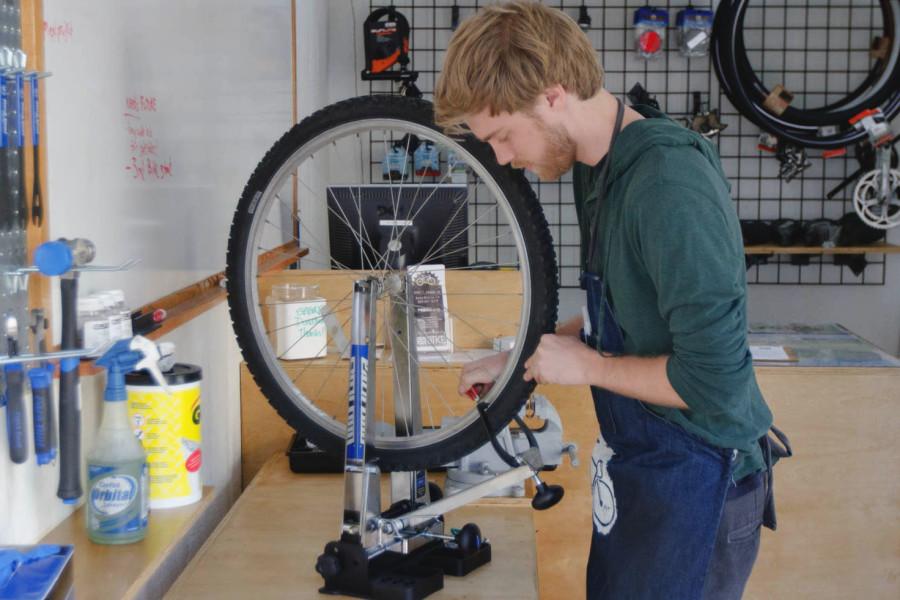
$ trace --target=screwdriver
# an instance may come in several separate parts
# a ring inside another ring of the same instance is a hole
[[[32,387],[33,403],[33,423],[35,452],[38,465],[49,464],[55,460],[57,451],[53,391],[53,377],[55,369],[53,365],[47,361],[41,361],[38,367],[28,370],[28,376]],[[32,314],[32,323],[30,327],[33,335],[37,352],[42,355],[46,353],[46,344],[45,340],[48,322],[42,309],[33,309]]]
[[[6,382],[6,389],[5,394],[7,407],[7,430],[10,458],[17,465],[25,462],[28,454],[27,445],[27,428],[24,401],[24,384],[22,368],[21,364],[5,364],[4,371]],[[8,355],[12,357],[18,355],[18,324],[16,318],[11,315],[7,315],[5,322]]]

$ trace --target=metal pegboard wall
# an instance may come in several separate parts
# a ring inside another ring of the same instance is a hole
[[[6,316],[11,315],[17,318],[20,352],[28,351],[28,297],[25,277],[8,275],[7,273],[25,265],[27,255],[26,244],[27,213],[26,206],[24,162],[24,147],[19,147],[18,140],[20,127],[19,108],[19,93],[14,76],[7,73],[0,76],[0,85],[4,85],[7,99],[6,121],[7,143],[0,151],[0,319],[4,337]],[[0,49],[7,57],[17,52],[21,57],[21,10],[19,0],[1,0],[0,5]],[[0,354],[6,354],[6,345],[3,344]]]
[[[739,115],[721,91],[708,57],[685,58],[677,50],[674,25],[676,13],[689,5],[685,2],[655,2],[654,6],[669,9],[670,18],[665,51],[656,60],[643,60],[634,50],[632,19],[634,11],[647,3],[622,0],[591,2],[547,0],[546,4],[560,9],[576,19],[583,4],[592,22],[586,32],[605,70],[604,87],[621,98],[637,82],[655,97],[663,110],[675,119],[691,116],[695,91],[710,108],[718,108],[727,128],[715,138],[726,174],[732,183],[732,195],[741,219],[836,219],[852,210],[852,184],[828,201],[825,195],[858,167],[852,149],[848,156],[824,160],[818,152],[810,152],[812,166],[788,183],[779,178],[779,163],[772,155],[757,150],[759,128]],[[753,2],[747,10],[745,31],[748,55],[760,78],[770,89],[779,82],[796,94],[795,105],[814,107],[838,100],[861,83],[870,69],[869,45],[882,26],[878,0],[812,0],[802,3],[781,0]],[[417,86],[429,100],[451,35],[451,7],[457,5],[461,21],[491,1],[414,0],[390,3],[405,15],[411,26],[411,69],[419,72]],[[885,284],[885,255],[867,254],[868,265],[859,277],[827,256],[810,256],[806,265],[793,264],[789,255],[770,256],[768,263],[751,267],[747,273],[750,284],[877,285]],[[558,182],[546,183],[530,178],[550,223],[560,267],[560,284],[565,287],[579,286],[579,233],[573,203],[570,173]],[[369,82],[369,93],[398,93],[398,84],[387,81]],[[715,9],[717,2],[694,2],[693,7]],[[389,4],[370,2],[370,9]]]

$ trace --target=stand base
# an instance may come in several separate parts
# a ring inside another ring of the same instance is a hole
[[[325,594],[340,594],[376,600],[420,600],[443,588],[444,575],[463,576],[491,561],[491,546],[486,541],[476,550],[466,554],[461,553],[457,548],[446,545],[442,540],[434,540],[406,555],[394,552],[386,552],[371,559],[367,558],[365,551],[358,542],[346,538],[326,545],[325,553],[319,557],[316,569],[325,579],[325,585],[318,591]]]
[[[292,472],[297,473],[342,473],[344,469],[343,457],[335,457],[308,443],[306,439],[294,433],[286,453],[289,459],[289,465]]]

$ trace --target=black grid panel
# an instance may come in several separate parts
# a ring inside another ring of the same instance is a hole
[[[586,5],[592,24],[586,32],[604,67],[604,87],[621,98],[637,82],[650,92],[673,119],[691,116],[694,92],[700,92],[703,103],[718,109],[727,128],[715,138],[725,172],[730,180],[736,209],[741,219],[835,219],[852,210],[852,184],[828,201],[824,196],[858,167],[852,149],[847,156],[825,159],[817,152],[809,153],[813,165],[789,183],[779,179],[777,159],[757,148],[759,128],[739,115],[722,93],[708,57],[686,59],[678,51],[674,24],[677,11],[687,6],[689,2],[655,2],[654,6],[668,8],[671,17],[663,54],[652,61],[643,60],[634,50],[632,15],[645,2],[621,0],[590,2],[548,0],[546,4],[560,9],[577,19],[581,5]],[[882,18],[878,0],[811,0],[804,2],[769,0],[752,3],[746,14],[745,33],[749,57],[760,78],[770,89],[779,82],[795,94],[794,106],[815,107],[836,101],[863,81],[870,67],[869,46],[874,36],[881,34]],[[392,3],[409,21],[411,28],[411,68],[419,72],[418,87],[429,100],[451,36],[451,6],[458,5],[461,20],[491,1],[411,0]],[[859,277],[827,256],[810,256],[808,265],[794,265],[786,254],[770,257],[767,264],[752,266],[747,275],[751,284],[848,285],[884,285],[886,274],[884,254],[867,254],[868,265]],[[571,173],[556,182],[546,183],[530,178],[551,226],[560,267],[559,278],[562,287],[577,287],[580,273],[579,233],[572,197]],[[369,93],[398,93],[398,84],[386,81],[369,82]],[[693,2],[693,7],[715,9],[717,2]],[[370,1],[370,9],[386,5]]]

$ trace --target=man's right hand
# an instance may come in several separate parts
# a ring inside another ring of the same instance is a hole
[[[482,384],[484,387],[481,393],[486,393],[493,383],[504,369],[509,358],[509,352],[507,351],[467,363],[463,368],[460,377],[458,391],[459,395],[465,395],[466,391],[476,384]]]

